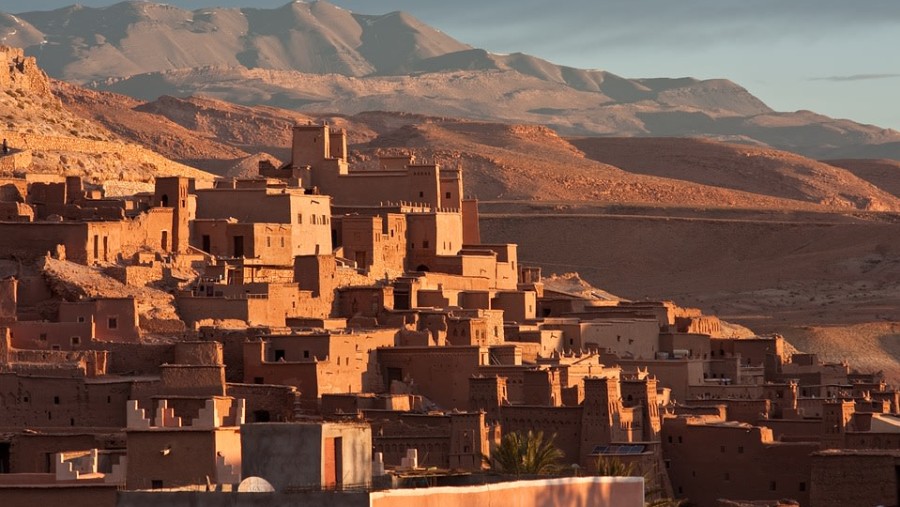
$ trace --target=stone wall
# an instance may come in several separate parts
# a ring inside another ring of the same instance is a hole
[[[812,455],[812,488],[810,494],[810,504],[819,507],[838,507],[884,505],[897,505],[899,487],[896,469],[900,464],[900,451],[826,451]]]

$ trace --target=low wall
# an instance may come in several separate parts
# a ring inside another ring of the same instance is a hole
[[[585,477],[507,482],[491,485],[392,490],[371,493],[371,507],[468,507],[486,505],[502,505],[508,507],[644,507],[644,480],[639,477]]]

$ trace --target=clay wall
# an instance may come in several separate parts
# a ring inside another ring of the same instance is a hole
[[[79,378],[26,376],[9,373],[0,373],[0,427],[60,428],[79,427],[123,427],[125,423],[125,404],[132,392],[132,383],[128,380],[119,382],[95,381]]]
[[[659,330],[658,323],[651,319],[611,319],[607,320],[596,320],[580,323],[580,335],[568,336],[576,341],[572,348],[578,350],[592,348],[596,348],[602,351],[607,351],[623,358],[644,359],[655,359],[659,348]]]
[[[18,307],[18,294],[17,296],[19,281],[14,277],[10,277],[0,281],[0,324],[13,322],[17,319]]]
[[[465,409],[468,405],[469,394],[468,389],[469,378],[478,372],[478,367],[488,363],[488,349],[481,347],[468,346],[448,347],[403,347],[381,348],[377,349],[377,359],[385,385],[389,385],[393,379],[413,384],[418,392],[445,409]]]
[[[140,333],[137,306],[135,298],[103,298],[91,301],[81,302],[61,302],[59,308],[59,322],[94,322],[94,339],[101,341],[138,343],[140,339]]]
[[[44,256],[48,253],[56,253],[58,245],[64,245],[67,259],[84,264],[88,262],[89,258],[87,249],[88,235],[88,225],[84,223],[0,223],[0,256],[5,257],[27,258]]]
[[[228,383],[226,391],[227,396],[245,400],[246,406],[246,423],[275,421],[273,422],[281,422],[293,420],[295,408],[300,394],[294,386],[287,386],[256,384]]]
[[[442,167],[439,174],[440,182],[439,194],[440,200],[439,206],[445,208],[461,209],[463,204],[463,190],[461,169],[457,168],[452,169],[446,167]]]
[[[205,251],[215,256],[231,258],[242,257],[255,260],[260,263],[270,265],[293,265],[292,231],[290,226],[276,223],[234,223],[224,219],[218,220],[198,220],[193,222],[194,230],[191,245]],[[240,252],[235,249],[240,248]]]
[[[380,315],[384,309],[393,309],[393,287],[387,286],[385,287],[351,287],[343,288],[338,290],[338,316],[350,318],[357,316],[376,317]]]
[[[775,500],[785,498],[797,499],[802,505],[809,505],[811,453],[819,449],[817,443],[774,443],[769,429],[745,425],[721,424],[688,424],[683,420],[666,418],[662,430],[663,454],[672,463],[668,470],[676,498],[687,498],[699,505],[715,505],[719,498],[750,500]]]
[[[712,338],[710,341],[711,353],[713,357],[722,357],[728,355],[733,355],[740,354],[742,360],[742,364],[752,366],[760,366],[765,364],[767,355],[774,354],[778,356],[784,356],[784,342],[782,337],[773,338],[752,338],[748,339]]]
[[[542,357],[549,357],[555,352],[562,352],[567,349],[564,345],[565,341],[562,331],[546,329],[525,330],[527,331],[517,330],[513,331],[509,328],[505,328],[505,334],[507,343],[512,342],[525,344],[525,343],[538,345],[536,352]]]
[[[434,212],[430,213],[413,213],[407,215],[407,243],[408,247],[407,256],[408,267],[412,270],[419,271],[438,271],[432,267],[437,256],[449,256],[456,255],[462,247],[462,231],[461,214],[452,212]],[[423,267],[428,269],[419,269]]]
[[[900,487],[898,483],[897,468],[900,464],[900,457],[897,452],[859,451],[825,451],[812,455],[810,504],[819,507],[833,507],[883,505],[897,505],[900,501]]]
[[[701,360],[651,360],[609,359],[602,357],[601,362],[620,366],[624,369],[632,369],[637,368],[648,369],[659,381],[659,386],[671,388],[671,397],[679,402],[691,398],[691,385],[704,385],[703,375],[705,363]]]
[[[240,466],[240,430],[236,428],[219,428],[208,431],[173,430],[169,431],[129,431],[127,440],[128,460],[126,485],[130,489],[151,489],[155,481],[159,481],[157,487],[168,488],[191,485],[206,485],[208,479],[215,484],[217,476],[216,461],[217,453],[224,455],[228,464]],[[166,453],[159,451],[169,449]]]
[[[712,382],[707,382],[689,386],[687,390],[687,396],[681,400],[702,399],[754,399],[763,398],[765,393],[764,386],[758,385],[732,385],[720,384]]]
[[[463,238],[464,244],[480,244],[481,240],[479,219],[478,206],[478,201],[475,199],[463,199],[461,203],[461,211],[463,219]]]
[[[583,462],[580,455],[581,441],[582,407],[508,406],[500,408],[502,430],[504,434],[516,431],[523,433],[528,431],[543,432],[545,440],[555,435],[554,443],[565,455],[561,463],[570,463]]]
[[[197,219],[222,219],[233,218],[243,223],[270,223],[289,224],[291,231],[291,256],[324,254],[332,251],[331,234],[330,197],[322,195],[305,195],[296,190],[280,193],[265,189],[205,189],[197,191]]]
[[[679,355],[683,355],[686,350],[687,353],[685,357],[705,359],[709,358],[711,354],[710,336],[705,334],[689,333],[677,333],[659,333],[660,352],[668,353],[670,357],[674,357],[677,350]]]
[[[48,350],[60,350],[67,351],[83,349],[89,346],[94,339],[95,327],[91,320],[82,323],[69,322],[20,321],[9,324],[11,343],[13,347],[21,349]]]
[[[25,483],[0,485],[0,495],[3,499],[5,507],[33,507],[37,505],[65,505],[69,507],[115,507],[117,503],[117,486],[113,484],[94,483],[88,484],[62,484],[50,486],[40,487]]]
[[[683,401],[687,406],[700,407],[714,403],[725,407],[725,417],[730,421],[737,421],[752,424],[762,424],[759,421],[771,413],[771,401],[766,399],[720,399],[713,398],[709,399],[688,399]]]
[[[34,209],[30,206],[26,204],[14,202],[0,202],[0,221],[26,222],[30,222],[34,221],[35,215]],[[4,159],[0,159],[0,164],[1,166]]]
[[[591,478],[569,478],[519,481],[488,485],[459,487],[445,487],[403,490],[390,490],[370,493],[372,507],[468,507],[474,505],[515,505],[521,507],[547,507],[559,505],[576,505],[584,502],[597,507],[641,507],[644,501],[644,480],[638,477],[620,478],[595,477]]]
[[[532,320],[536,318],[537,297],[535,293],[530,291],[502,291],[495,294],[491,301],[491,308],[503,311],[503,321],[508,322],[524,323],[527,320]]]

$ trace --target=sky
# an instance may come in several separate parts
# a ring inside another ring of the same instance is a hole
[[[881,0],[665,0],[331,0],[335,4],[362,14],[381,14],[401,9],[467,44],[498,53],[525,52],[560,64],[583,68],[602,69],[628,78],[665,77],[727,78],[738,83],[778,111],[811,110],[831,116],[900,130],[900,0]],[[192,9],[214,6],[277,7],[287,0],[172,0],[166,3]],[[15,12],[53,9],[72,4],[72,0],[0,0],[0,11]],[[80,0],[81,5],[104,6],[114,1]]]

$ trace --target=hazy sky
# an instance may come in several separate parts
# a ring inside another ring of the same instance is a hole
[[[724,77],[739,83],[775,109],[789,111],[805,109],[900,130],[900,54],[900,1],[892,0],[656,0],[332,0],[336,4],[360,13],[379,14],[402,9],[464,42],[498,53],[523,52],[575,67],[603,69],[627,77]],[[275,7],[287,3],[283,0],[174,0],[166,3],[192,8],[215,6]],[[52,9],[74,3],[66,0],[0,0],[0,11],[11,12]],[[82,0],[83,5],[104,6],[114,1]]]

